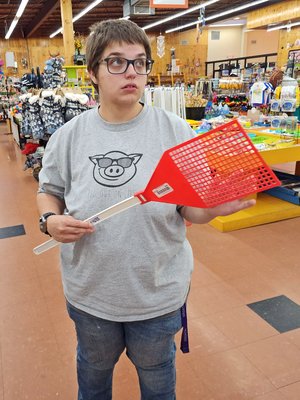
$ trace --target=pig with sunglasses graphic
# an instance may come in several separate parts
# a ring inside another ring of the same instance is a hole
[[[123,152],[119,151],[112,151],[104,154],[101,154],[88,157],[93,162],[94,166],[93,175],[95,180],[100,184],[104,186],[111,187],[117,187],[123,185],[132,179],[135,175],[137,170],[136,165],[142,156],[142,154],[127,154]]]

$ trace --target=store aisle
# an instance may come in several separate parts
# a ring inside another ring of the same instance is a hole
[[[300,279],[299,244],[300,218],[271,224],[227,233],[220,233],[208,225],[189,227],[188,234],[195,253],[195,270],[188,306],[191,353],[183,355],[179,350],[177,359],[178,379],[178,400],[300,400]],[[72,324],[66,313],[60,280],[57,248],[39,256],[33,255],[32,248],[47,238],[38,231],[38,215],[35,204],[37,184],[30,170],[22,171],[25,159],[11,136],[6,134],[6,124],[0,123],[0,239],[0,400],[40,400],[49,399],[76,400],[75,365],[75,338]],[[116,368],[114,383],[114,400],[139,400],[136,372],[124,354]]]

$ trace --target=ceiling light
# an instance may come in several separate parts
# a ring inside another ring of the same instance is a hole
[[[270,0],[258,0],[251,3],[232,9],[216,14],[213,15],[206,18],[205,17],[205,21],[208,21],[222,17],[226,15],[241,11],[242,10],[255,6],[262,3],[268,2]],[[193,22],[168,30],[164,33],[170,33],[176,31],[193,26],[198,24],[199,22],[198,20]]]
[[[9,39],[18,22],[24,11],[29,0],[22,0],[20,5],[14,18],[12,22],[8,31],[5,36],[5,39]]]
[[[219,1],[221,0],[211,0],[199,5],[195,6],[166,18],[155,22],[151,24],[144,26],[142,29],[146,30],[155,26],[160,25],[171,20],[178,18],[182,16],[200,9],[201,8],[206,7]]]
[[[63,32],[63,30],[64,29],[60,28],[59,29],[52,33],[49,37],[52,38],[58,34]]]
[[[93,2],[88,6],[84,9],[72,19],[72,21],[73,23],[80,19],[80,18],[91,10],[102,2],[104,0],[96,0]],[[61,27],[50,35],[50,38],[52,38],[58,34],[58,33],[62,33],[63,31],[62,27]]]
[[[229,27],[242,26],[245,24],[239,23],[231,23],[229,24],[215,24],[209,25],[210,28],[217,27]]]
[[[283,29],[287,28],[287,29],[292,27],[295,26],[299,26],[300,24],[300,22],[294,22],[296,23],[291,23],[284,25],[277,26],[270,28],[267,29],[267,32]]]

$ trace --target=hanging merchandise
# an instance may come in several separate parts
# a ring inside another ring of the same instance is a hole
[[[29,113],[30,115],[29,107],[30,105],[29,100],[32,95],[32,93],[26,93],[22,95],[19,98],[22,104],[22,109],[21,107],[22,112],[21,115],[22,115],[21,124],[21,132],[24,137],[29,136],[30,136],[31,132],[29,120]]]
[[[63,81],[62,74],[62,67],[64,63],[64,62],[63,58],[54,57],[46,61],[46,65],[44,69],[44,76],[43,87],[46,89],[51,89],[56,88],[64,83]]]
[[[55,92],[51,90],[44,90],[41,95],[42,99],[41,104],[40,114],[44,126],[45,134],[47,135],[51,135],[61,126],[65,123],[63,115],[63,103],[62,96],[55,94]]]
[[[271,95],[273,92],[273,87],[270,83],[262,81],[256,81],[251,87],[249,93],[250,99],[250,104],[253,106],[260,106],[264,105],[269,104],[271,99]]]
[[[161,35],[157,37],[157,56],[161,58],[165,55],[165,37]]]
[[[37,77],[34,71],[34,68],[32,68],[31,71],[31,73],[26,73],[22,76],[20,84],[20,90],[24,93],[28,91],[29,89],[36,88],[37,78]]]
[[[31,134],[33,139],[38,140],[43,138],[44,136],[44,128],[40,113],[39,95],[34,95],[29,98],[29,123]]]
[[[144,100],[145,104],[150,105],[156,106],[176,114],[182,118],[186,118],[185,104],[184,91],[184,87],[146,87],[144,93]]]
[[[275,112],[280,112],[278,111],[287,112],[295,112],[299,106],[300,102],[300,92],[297,80],[285,75],[282,80],[281,85],[277,86],[274,93],[274,97],[271,102],[271,106],[270,111]]]

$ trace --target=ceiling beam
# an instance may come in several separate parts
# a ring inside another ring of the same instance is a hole
[[[24,30],[24,37],[27,38],[31,37],[34,33],[42,24],[48,17],[48,16],[52,14],[52,12],[56,10],[60,3],[59,0],[47,0],[43,7],[42,11],[38,14]]]

